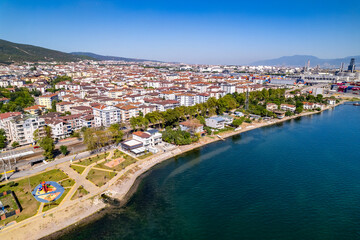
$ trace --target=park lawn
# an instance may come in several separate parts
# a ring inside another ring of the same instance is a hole
[[[136,162],[137,160],[129,155],[123,154],[123,158],[124,158],[121,163],[116,166],[112,168],[105,166],[106,161],[98,164],[93,167],[99,168],[111,170],[120,171],[124,169],[128,166]]]
[[[218,134],[224,132],[232,131],[235,129],[231,127],[226,127],[222,129],[219,129],[213,132],[213,134]]]
[[[116,159],[122,157],[120,156],[126,155],[124,153],[117,149],[115,149],[113,153],[112,159]]]
[[[145,154],[138,157],[136,158],[140,159],[144,159],[153,155],[153,153],[149,152]]]
[[[60,182],[59,182],[64,188],[73,186],[75,183],[76,182],[72,179],[70,178],[66,179],[65,179]]]
[[[53,181],[57,182],[64,179],[69,177],[59,169],[56,169],[45,172],[26,178],[16,181],[7,183],[7,184],[0,185],[0,192],[9,190],[13,191],[18,199],[21,206],[22,210],[19,214],[6,219],[0,221],[0,226],[15,220],[19,222],[32,216],[36,214],[40,204],[32,195],[31,192],[35,187],[43,181]]]
[[[85,167],[78,166],[76,165],[71,165],[71,168],[75,170],[77,173],[82,174],[82,173],[85,169]]]
[[[104,171],[96,169],[91,169],[86,178],[87,179],[92,182],[97,186],[100,187],[104,185],[116,175],[116,172]]]
[[[88,194],[89,193],[83,186],[79,186],[77,190],[75,192],[71,198],[71,200],[74,200],[82,197]]]
[[[77,164],[85,166],[89,166],[89,165],[98,161],[106,158],[109,154],[108,152],[106,153],[105,153],[98,155],[95,156],[90,158],[91,157],[81,160],[75,163]]]
[[[63,194],[62,195],[59,199],[55,201],[50,203],[46,203],[43,208],[43,212],[45,212],[49,210],[58,206],[68,193],[70,190],[70,188],[66,188],[68,189],[65,189]]]

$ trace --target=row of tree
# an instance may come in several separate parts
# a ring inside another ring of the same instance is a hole
[[[199,117],[199,116],[206,117],[211,116],[216,114],[220,115],[227,111],[239,108],[244,108],[246,101],[246,93],[235,93],[233,94],[228,94],[218,99],[210,97],[207,102],[188,107],[182,106],[171,109],[161,112],[157,111],[149,113],[144,116],[142,114],[137,117],[132,117],[130,120],[130,124],[133,130],[140,129],[145,129],[150,126],[159,126],[163,127],[170,126],[177,126],[180,122],[190,118]],[[286,98],[284,97],[285,89],[263,89],[262,91],[252,92],[249,95],[249,108],[248,113],[258,114],[264,116],[276,116],[271,112],[266,110],[266,102],[273,102],[286,103]],[[264,102],[264,106],[259,104],[260,100]]]

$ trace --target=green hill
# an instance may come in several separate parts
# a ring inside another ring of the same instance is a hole
[[[15,62],[44,62],[42,61],[48,62],[52,61],[65,62],[78,61],[84,59],[92,59],[91,57],[83,56],[77,56],[70,54],[54,50],[44,48],[25,44],[19,44],[3,40],[0,39],[0,63],[9,64]]]

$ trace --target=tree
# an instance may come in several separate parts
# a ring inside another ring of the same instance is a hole
[[[54,156],[54,148],[55,150],[54,142],[52,138],[45,136],[47,137],[45,137],[39,141],[39,144],[42,149],[43,147],[44,152],[43,155],[44,155],[46,159],[52,160]]]
[[[296,113],[301,113],[303,110],[303,103],[299,101],[297,101],[296,104],[296,111],[295,109]]]
[[[18,147],[19,145],[19,143],[15,141],[14,141],[11,146],[14,148]]]
[[[76,138],[80,138],[81,136],[80,137],[80,132],[76,131],[75,131],[71,133],[71,137]]]
[[[112,142],[112,136],[109,130],[96,130],[93,128],[88,128],[84,133],[84,142],[87,144],[88,150],[95,150],[95,149],[103,147]]]
[[[66,156],[68,153],[68,151],[67,146],[61,145],[60,148],[61,153]]]
[[[51,106],[52,106],[51,110],[54,112],[56,112],[56,105],[58,101],[57,100],[53,100],[55,101],[52,101]]]
[[[6,133],[4,129],[0,129],[0,149],[2,149],[6,147],[7,140]]]
[[[204,129],[207,133],[209,135],[211,135],[212,131],[210,127],[205,126]]]
[[[120,124],[112,124],[109,128],[110,134],[111,132],[112,139],[116,144],[120,143],[122,139],[124,134],[123,131],[120,130]]]

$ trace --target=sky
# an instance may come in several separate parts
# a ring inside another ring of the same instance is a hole
[[[223,1],[170,0],[156,1],[130,0],[126,1],[66,0],[59,1],[55,0],[0,0],[0,39],[39,46],[66,52],[81,51],[107,55],[189,63],[212,64],[244,64],[259,60],[295,55],[312,55],[322,58],[337,58],[349,56],[360,55],[360,0],[339,1],[335,0],[291,0]]]

